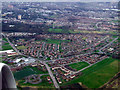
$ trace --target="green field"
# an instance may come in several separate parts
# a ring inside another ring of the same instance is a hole
[[[55,44],[59,44],[63,42],[70,42],[70,40],[63,40],[51,39],[46,39],[45,42],[48,43]]]
[[[20,50],[28,48],[25,46],[18,46],[17,49],[21,49]]]
[[[9,45],[9,43],[5,43],[4,45]]]
[[[93,33],[102,34],[106,33],[107,34],[112,34],[116,35],[118,33],[115,31],[107,31],[103,30],[99,31],[90,31],[84,30],[86,31],[80,30],[73,30],[75,31],[69,30],[69,33]]]
[[[31,68],[28,68],[24,69],[14,73],[14,76],[16,80],[19,80],[25,77],[30,75],[35,74],[35,70],[34,72]]]
[[[0,62],[2,62],[2,57],[0,57]]]
[[[57,33],[62,33],[64,31],[61,29],[53,29],[51,28],[47,31]]]
[[[8,50],[13,49],[10,45],[2,45],[2,50]]]
[[[2,50],[8,50],[13,49],[11,46],[11,44],[10,46],[6,38],[2,38],[3,41],[5,41],[7,42],[2,45]]]
[[[107,82],[118,72],[119,72],[118,69],[118,61],[120,64],[120,60],[112,59],[113,58],[108,58],[104,60],[100,62],[99,62],[96,64],[82,71],[84,73],[80,76],[78,77],[80,78],[77,78],[71,81],[67,82],[61,85],[64,86],[62,85],[67,85],[79,82],[81,82],[89,88],[98,88],[103,85],[103,84]]]
[[[55,88],[52,82],[50,85],[48,81],[47,82],[47,77],[50,75],[43,75],[42,77],[41,75],[42,82],[38,84],[37,84],[23,83],[26,81],[24,80],[20,80],[19,83],[20,86],[36,86],[40,88],[52,88],[50,89]]]
[[[19,71],[14,73],[14,76],[16,80],[19,80],[27,76],[34,74],[43,74],[48,72],[44,72],[39,70],[35,67],[25,67],[25,68]]]
[[[89,65],[88,63],[84,62],[77,62],[79,63],[74,63],[69,65],[70,67],[77,70],[77,71]]]
[[[6,38],[2,38],[3,41],[7,41],[7,39]]]

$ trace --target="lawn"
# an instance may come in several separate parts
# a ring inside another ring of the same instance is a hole
[[[50,85],[48,81],[47,82],[47,77],[50,75],[43,75],[42,77],[41,75],[42,82],[38,84],[37,84],[23,83],[26,81],[24,80],[20,80],[19,83],[20,86],[36,86],[40,88],[47,88],[45,89],[50,88],[52,88],[50,89],[55,88],[52,82]]]
[[[2,38],[3,41],[5,41],[7,42],[2,45],[2,50],[8,50],[13,49],[11,46],[11,44],[10,46],[6,38]]]
[[[10,45],[2,45],[2,50],[8,50],[13,49]]]
[[[48,43],[55,44],[59,44],[63,42],[70,42],[70,40],[63,40],[51,39],[46,39],[47,44]]]
[[[19,71],[14,73],[15,79],[18,80],[22,79],[27,76],[34,74],[43,74],[48,72],[45,72],[41,71],[35,67],[30,67],[28,66],[23,69]]]
[[[4,45],[9,45],[9,43],[4,43]]]
[[[2,38],[3,41],[7,41],[7,39],[6,38]]]
[[[26,46],[18,46],[17,49],[21,49],[19,50],[25,49],[28,47]]]
[[[84,62],[77,62],[79,63],[74,63],[69,65],[70,67],[77,70],[77,71],[89,65],[88,63]]]
[[[103,84],[107,82],[118,72],[119,72],[118,69],[118,61],[120,64],[120,60],[112,59],[113,58],[108,58],[104,60],[100,62],[99,62],[96,64],[82,71],[84,73],[80,76],[78,77],[80,78],[77,78],[71,81],[67,82],[61,85],[67,85],[79,82],[81,82],[89,88],[98,88],[103,85]]]
[[[2,62],[2,57],[0,57],[0,62]]]
[[[53,29],[51,28],[47,31],[56,33],[60,33],[64,30],[60,29]]]
[[[37,73],[30,68],[26,68],[24,69],[23,69],[19,71],[14,73],[14,76],[16,80],[19,80],[24,78],[24,77]]]
[[[84,30],[86,31],[80,30],[73,30],[75,31],[69,30],[69,33],[94,33],[101,34],[105,33],[110,34],[118,34],[114,31],[107,31],[103,30],[99,31],[90,31]]]

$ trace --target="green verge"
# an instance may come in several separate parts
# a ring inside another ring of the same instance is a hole
[[[80,76],[78,77],[80,78],[74,79],[73,80],[62,84],[61,86],[68,85],[76,83],[81,82],[89,88],[98,88],[103,85],[103,84],[107,82],[117,73],[118,73],[118,61],[120,64],[120,60],[117,60],[112,58],[108,58],[104,60],[100,62],[99,62],[92,66],[82,71],[84,73]]]
[[[84,62],[79,62],[77,63],[69,64],[70,67],[77,70],[77,71],[89,65],[88,63]]]

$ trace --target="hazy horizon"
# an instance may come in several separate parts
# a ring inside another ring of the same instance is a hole
[[[70,0],[72,1],[68,0],[33,0],[35,1],[31,0],[4,0],[1,2],[119,2],[119,0]]]

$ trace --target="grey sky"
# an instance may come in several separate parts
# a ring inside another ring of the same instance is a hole
[[[120,0],[2,0],[3,3],[4,1],[7,2],[5,1],[12,2],[10,1],[15,2],[13,1],[20,2],[116,2],[120,1]]]

